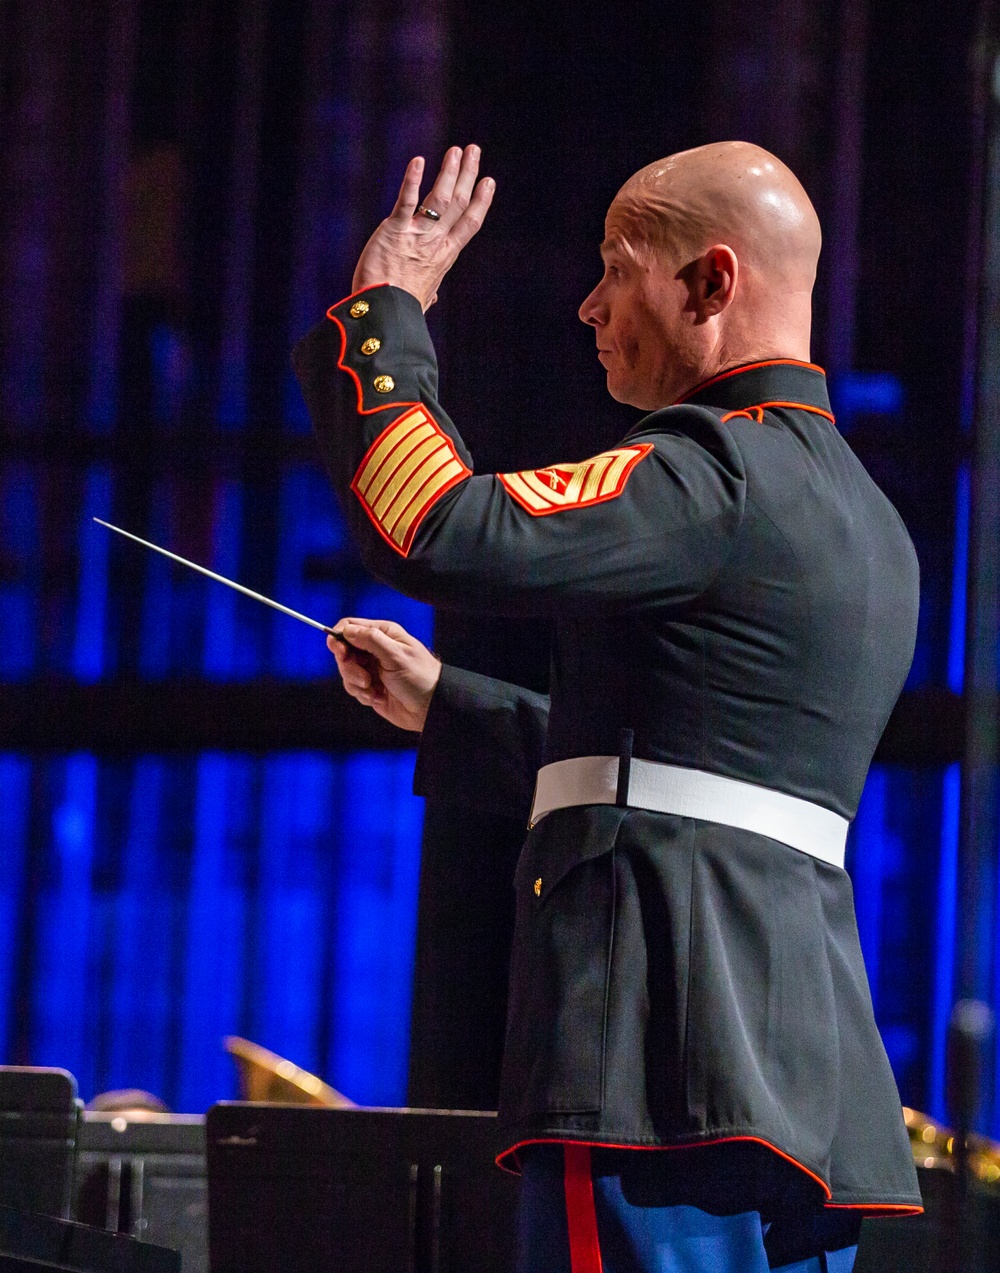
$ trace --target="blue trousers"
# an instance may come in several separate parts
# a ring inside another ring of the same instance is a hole
[[[785,1273],[852,1273],[857,1246],[822,1252],[803,1260],[771,1266],[765,1247],[766,1226],[757,1211],[719,1216],[689,1205],[637,1205],[626,1198],[619,1174],[594,1169],[589,1148],[577,1145],[537,1146],[523,1153],[517,1248],[517,1273],[768,1273],[774,1267]]]

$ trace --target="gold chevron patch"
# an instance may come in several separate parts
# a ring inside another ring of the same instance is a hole
[[[472,473],[457,455],[453,442],[441,429],[422,405],[417,404],[402,415],[378,436],[363,459],[350,486],[383,538],[403,556],[408,555],[416,531],[429,510],[448,490]]]
[[[580,508],[614,499],[620,496],[634,467],[653,449],[653,444],[643,443],[606,452],[580,463],[554,465],[543,469],[496,475],[509,494],[533,516],[542,516],[572,508]]]

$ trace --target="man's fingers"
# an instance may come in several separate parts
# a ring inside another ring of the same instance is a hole
[[[384,668],[398,667],[402,651],[406,644],[395,636],[388,633],[378,626],[363,627],[347,625],[346,631],[351,642],[370,655]]]
[[[357,659],[348,654],[344,654],[337,657],[338,671],[345,689],[350,693],[354,694],[358,691],[371,689],[373,682],[373,674],[356,660]]]
[[[345,646],[331,636],[327,637],[327,646],[334,655],[342,681],[350,693],[359,688],[364,689],[378,686],[380,666],[378,656],[362,648],[360,644],[353,640],[349,646]],[[342,632],[346,624],[342,621],[338,631]]]
[[[482,179],[476,187],[469,205],[461,216],[451,228],[450,240],[460,251],[480,229],[492,202],[496,187],[493,179],[488,177]]]
[[[355,688],[364,689],[371,688],[373,681],[372,673],[352,660],[341,669],[341,677],[345,684]]]
[[[434,188],[425,202],[442,214],[442,222],[446,229],[454,224],[468,206],[479,168],[480,150],[477,145],[469,145],[463,150],[457,147],[450,149]]]
[[[394,621],[388,620],[347,617],[340,621],[339,626],[343,629],[350,625],[355,635],[359,632],[374,629],[380,631],[393,640],[405,645],[414,643],[415,639],[399,624]]]
[[[401,625],[389,620],[376,620],[365,618],[345,617],[339,620],[334,630],[352,645],[357,644],[353,639],[359,632],[363,632],[373,628],[379,629],[391,637],[404,640],[411,639]],[[348,628],[352,629],[351,633],[347,632]]]
[[[391,214],[390,219],[407,223],[411,220],[419,201],[420,193],[420,185],[424,170],[424,158],[419,156],[410,160],[407,166],[396,203]]]
[[[400,649],[405,643],[401,641],[393,634],[387,633],[380,624],[387,628],[399,627],[387,621],[373,621],[363,622],[344,620],[340,626],[345,636],[358,651],[374,660],[377,665],[398,664]],[[405,630],[399,628],[399,633],[405,636]]]
[[[439,213],[445,229],[457,221],[469,204],[478,172],[481,152],[477,145],[470,145],[463,148],[456,146],[449,148],[445,155],[440,169],[432,188],[423,200],[423,204]]]
[[[453,204],[457,206],[459,213],[468,207],[472,197],[478,175],[481,151],[477,145],[469,145],[463,153],[460,167],[452,196]]]
[[[413,659],[429,653],[424,645],[399,624],[390,620],[343,618],[335,625],[350,643],[353,651],[334,651],[343,677],[352,663],[361,667],[376,683],[381,669],[391,672],[398,672],[409,666]]]
[[[424,201],[425,205],[444,215],[450,205],[464,156],[461,147],[453,146],[447,151],[433,186]]]
[[[354,646],[346,642],[346,638],[339,640],[333,636],[327,636],[327,647],[334,656],[339,668],[343,674],[344,669],[354,664],[364,664],[371,661],[369,656]]]

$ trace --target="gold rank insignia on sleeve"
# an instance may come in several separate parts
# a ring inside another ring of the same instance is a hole
[[[512,498],[534,516],[542,516],[574,508],[580,508],[614,499],[620,496],[634,467],[654,449],[652,444],[644,443],[608,451],[580,463],[559,464],[536,470],[499,474],[498,478]]]
[[[408,555],[416,531],[429,510],[447,491],[470,475],[471,471],[458,456],[452,441],[420,403],[400,416],[377,437],[362,461],[351,484],[351,488],[383,538],[404,557]]]

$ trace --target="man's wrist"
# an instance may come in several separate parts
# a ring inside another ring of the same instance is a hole
[[[372,278],[355,273],[352,282],[350,295],[355,295],[361,292],[384,286],[393,286],[386,277]]]
[[[355,273],[352,283],[352,295],[362,291],[384,286],[393,287],[406,292],[412,296],[420,303],[422,308],[426,308],[425,302],[419,291],[405,281],[383,275],[379,277],[370,277],[367,273],[363,274]]]

